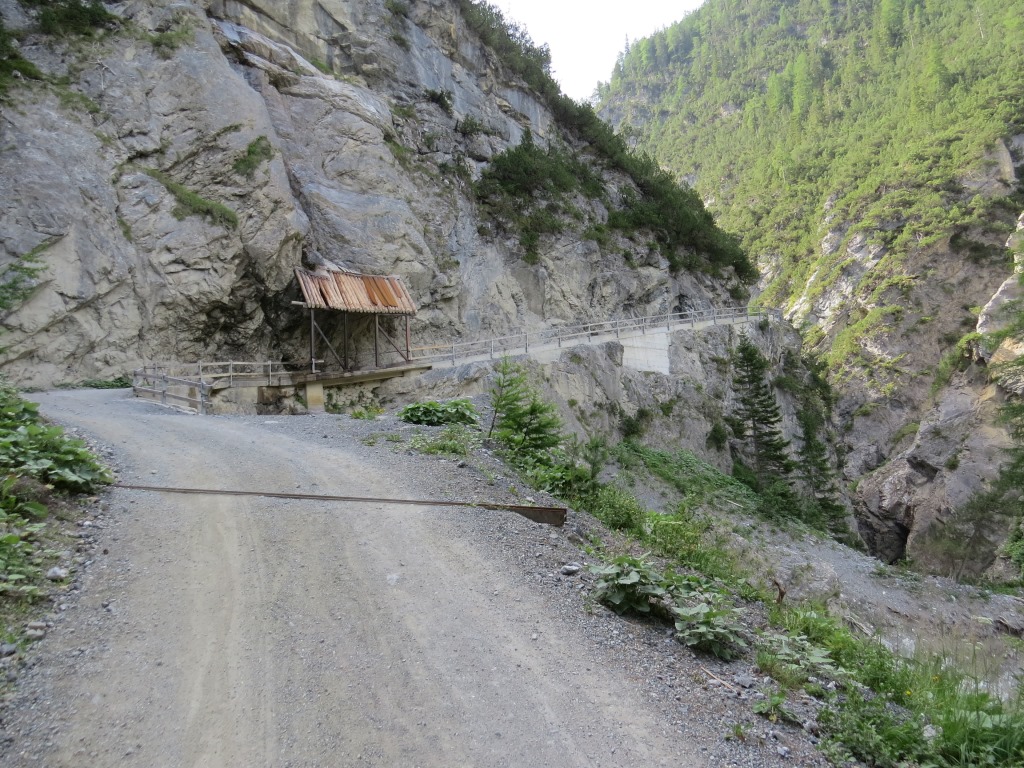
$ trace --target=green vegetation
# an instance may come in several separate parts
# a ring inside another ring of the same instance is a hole
[[[775,604],[768,609],[766,620],[756,619],[760,612],[748,610],[752,602],[764,602],[758,594],[737,595],[741,574],[733,570],[720,577],[658,569],[646,556],[616,555],[590,567],[597,578],[591,597],[619,613],[646,616],[675,623],[675,639],[699,652],[711,653],[725,660],[746,656],[752,639],[758,670],[771,676],[779,686],[752,705],[752,711],[772,721],[798,721],[787,705],[790,691],[800,691],[824,701],[819,719],[823,751],[839,766],[855,761],[879,768],[914,765],[950,768],[957,766],[1015,765],[1024,760],[1024,708],[1018,695],[1004,700],[945,658],[930,655],[908,660],[895,655],[876,639],[855,635],[837,618],[818,606]]]
[[[769,368],[769,362],[750,341],[747,336],[742,335],[736,349],[735,372],[734,382],[739,396],[738,418],[744,428],[740,436],[750,439],[759,489],[790,474],[795,466],[788,453],[789,442],[783,438],[779,425],[783,419],[772,387],[765,378]]]
[[[4,25],[0,17],[0,100],[6,95],[11,85],[20,77],[38,80],[44,77],[35,65],[23,58],[14,45],[14,38]]]
[[[728,593],[707,580],[668,571],[661,575],[644,557],[621,555],[603,564],[589,567],[598,578],[591,597],[605,604],[617,613],[652,614],[672,617],[676,630],[675,637],[679,642],[700,652],[709,653],[726,660],[735,658],[747,647],[743,629],[738,620],[739,610],[730,604]]]
[[[927,255],[929,247],[951,236],[952,246],[973,262],[1000,258],[991,247],[1005,237],[1024,203],[1019,189],[1004,188],[1013,205],[979,195],[965,180],[973,174],[991,174],[989,154],[998,140],[1021,132],[1024,117],[1024,7],[1019,0],[868,0],[864,2],[768,2],[764,0],[709,2],[679,22],[630,46],[617,64],[610,82],[598,88],[603,110],[624,116],[624,129],[679,178],[693,178],[702,197],[712,198],[721,227],[738,234],[746,251],[775,259],[779,265],[760,301],[767,305],[789,305],[806,290],[811,300],[853,270],[849,248],[880,247],[878,263],[861,278],[856,294],[871,300],[872,312],[829,347],[817,339],[833,366],[869,367],[874,358],[863,342],[898,319],[892,304],[904,300],[916,277],[905,265],[910,254]],[[832,226],[835,245],[825,254],[820,245]]]
[[[237,160],[232,166],[235,172],[246,177],[251,177],[260,164],[271,159],[273,155],[273,149],[266,136],[259,136],[247,146],[245,154]]]
[[[59,36],[79,35],[84,36],[92,35],[99,30],[119,24],[119,18],[106,11],[102,2],[95,0],[86,4],[78,0],[22,0],[24,5],[39,8],[38,25],[40,31],[45,34]]]
[[[756,272],[736,240],[719,229],[697,193],[688,187],[682,187],[651,155],[632,151],[625,140],[597,115],[589,104],[575,102],[564,95],[550,73],[550,52],[546,46],[535,46],[525,29],[507,21],[495,5],[475,0],[458,0],[458,5],[467,24],[497,55],[501,62],[515,75],[525,80],[547,105],[562,128],[577,137],[601,164],[630,176],[637,191],[625,193],[622,206],[610,211],[609,225],[628,234],[644,231],[653,234],[657,244],[674,269],[698,269],[716,273],[731,266],[740,280],[750,282],[756,278]],[[535,224],[530,229],[539,235],[553,233]],[[534,247],[529,240],[524,246],[529,254]],[[520,196],[518,203],[529,203],[527,196]]]
[[[12,309],[29,297],[36,284],[36,280],[44,269],[39,260],[40,254],[52,245],[57,239],[51,239],[42,243],[4,267],[0,275],[0,314]]]
[[[450,424],[435,434],[416,433],[410,440],[410,447],[414,450],[427,454],[440,454],[452,456],[467,456],[479,445],[481,440],[479,431],[464,424]]]
[[[146,38],[159,58],[164,59],[170,59],[178,48],[192,40],[193,36],[193,28],[188,19],[182,16],[176,16],[172,26],[168,29],[147,36]]]
[[[109,472],[100,466],[82,442],[65,436],[62,429],[42,423],[35,405],[21,399],[15,389],[0,381],[0,600],[30,600],[41,597],[42,570],[40,565],[49,554],[46,549],[45,519],[50,512],[43,500],[60,493],[87,493],[112,480]],[[10,604],[1,607],[5,612]]]
[[[223,204],[208,200],[184,186],[172,180],[167,174],[155,169],[142,169],[144,173],[158,181],[170,192],[178,203],[171,212],[177,219],[182,220],[191,215],[197,215],[208,219],[214,223],[233,229],[238,227],[238,218],[235,212]]]
[[[125,374],[110,379],[89,379],[81,381],[77,385],[78,387],[94,389],[121,389],[133,387],[132,377]]]
[[[445,90],[437,90],[428,89],[423,92],[427,100],[441,108],[443,112],[450,116],[453,114],[453,106],[451,101],[452,95],[451,91]]]
[[[408,423],[433,426],[451,424],[462,424],[474,426],[478,423],[479,413],[468,399],[455,399],[442,403],[431,401],[416,403],[405,406],[398,414],[399,419]]]
[[[960,339],[952,350],[943,356],[936,370],[934,379],[931,388],[931,394],[935,395],[948,384],[954,372],[965,370],[973,358],[973,352],[972,345],[981,338],[981,334],[973,332],[967,334]]]
[[[358,406],[352,409],[349,414],[351,418],[359,420],[373,420],[384,413],[384,408],[378,405],[371,404],[364,406]]]

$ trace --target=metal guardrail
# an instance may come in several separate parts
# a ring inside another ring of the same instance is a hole
[[[743,307],[725,307],[562,326],[533,331],[527,330],[481,340],[415,348],[408,362],[455,366],[460,360],[487,359],[569,346],[581,343],[597,343],[656,332],[669,332],[698,324],[729,325],[756,321],[780,313]],[[285,363],[270,361],[228,361],[207,363],[152,363],[133,371],[133,389],[137,395],[158,397],[165,405],[170,400],[184,403],[201,415],[209,411],[213,390],[238,384],[273,386],[296,372]],[[174,390],[186,389],[185,395]]]
[[[482,357],[494,358],[512,354],[529,354],[530,350],[550,349],[580,343],[598,343],[614,338],[626,338],[651,332],[677,330],[687,326],[694,327],[699,323],[734,325],[737,321],[752,322],[771,315],[770,311],[742,308],[716,308],[581,324],[529,331],[525,330],[502,336],[482,340],[414,348],[410,361],[454,365],[460,360]]]

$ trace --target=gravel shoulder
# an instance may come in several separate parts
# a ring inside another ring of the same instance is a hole
[[[96,555],[48,618],[55,626],[32,650],[31,664],[4,716],[0,763],[6,766],[473,766],[824,765],[807,733],[790,726],[776,726],[750,713],[755,690],[731,681],[751,671],[694,656],[669,638],[662,627],[624,621],[599,607],[586,609],[586,574],[561,575],[561,565],[585,562],[579,534],[586,523],[570,515],[570,525],[555,530],[503,512],[214,496],[182,496],[115,489],[107,493],[95,521]],[[44,414],[105,446],[124,483],[388,497],[523,501],[496,461],[491,468],[413,454],[384,434],[398,423],[358,423],[344,416],[195,417],[131,399],[125,392],[78,390],[37,395]],[[726,739],[737,723],[744,725],[744,739]]]

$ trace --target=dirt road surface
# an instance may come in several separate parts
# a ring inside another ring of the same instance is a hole
[[[460,531],[466,513],[442,509],[209,496],[184,496],[115,489],[110,496],[111,521],[100,534],[103,550],[82,577],[81,594],[38,648],[37,673],[27,686],[20,725],[0,759],[4,766],[240,766],[706,766],[697,745],[679,736],[620,669],[610,668],[536,592]],[[340,440],[291,436],[270,417],[230,418],[186,416],[115,392],[81,390],[34,395],[44,414],[113,448],[122,483],[413,498],[435,495],[438,489],[419,487],[414,477],[385,473]]]

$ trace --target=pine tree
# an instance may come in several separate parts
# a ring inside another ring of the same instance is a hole
[[[738,415],[745,428],[744,437],[749,438],[754,456],[754,470],[761,484],[766,485],[775,479],[789,475],[793,468],[793,463],[788,454],[789,441],[785,440],[779,427],[782,417],[773,389],[766,379],[769,363],[754,344],[744,335],[737,346],[735,363],[736,371],[735,381],[739,394],[740,405]]]
[[[528,383],[525,372],[522,367],[505,358],[496,367],[495,383],[491,390],[493,412],[492,423],[487,436],[492,435],[509,450],[513,463],[531,461],[544,464],[550,461],[549,452],[562,442],[561,421],[553,404],[542,400],[537,392]]]
[[[835,479],[835,474],[830,463],[826,444],[817,436],[822,425],[822,417],[818,412],[809,409],[799,412],[798,419],[801,429],[802,444],[798,452],[799,460],[796,468],[801,482],[810,494],[805,505],[806,511],[805,522],[840,533],[845,530],[844,519],[847,512],[837,499],[838,495]]]

